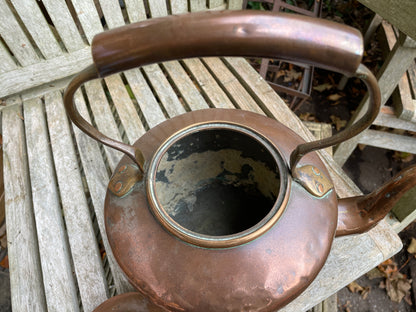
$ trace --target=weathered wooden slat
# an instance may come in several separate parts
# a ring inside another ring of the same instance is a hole
[[[5,73],[0,74],[0,98],[22,92],[27,89],[46,84],[53,84],[55,80],[57,80],[65,78],[75,74],[92,63],[91,51],[89,47],[74,52],[70,54],[66,54],[50,60],[43,61]]]
[[[148,2],[151,16],[152,18],[165,16],[168,15],[167,7],[166,4],[166,0],[153,0]]]
[[[381,110],[376,119],[374,122],[375,125],[397,129],[399,129],[416,132],[416,123],[414,122],[403,120],[396,117],[394,110],[390,107],[385,106]]]
[[[113,28],[122,26],[125,24],[120,5],[118,0],[100,0],[100,5],[104,15],[105,20],[107,24],[110,29]]]
[[[20,18],[23,22],[25,24],[26,28],[39,48],[44,57],[48,59],[56,57],[63,53],[60,47],[42,13],[40,9],[35,0],[10,0],[13,4]]]
[[[416,55],[416,49],[411,45],[415,42],[413,40],[404,36],[399,37],[394,47],[380,69],[377,74],[377,78],[381,93],[381,104],[384,105],[396,87],[400,79],[413,62]],[[337,163],[342,166],[351,154],[357,145],[358,139],[359,138],[355,137],[338,145],[335,151],[334,156]],[[368,107],[369,101],[368,97],[365,97],[361,102],[355,113],[351,119],[350,123],[354,122],[364,114]]]
[[[194,84],[180,64],[179,62],[175,61],[166,62],[162,65],[167,72],[169,76],[185,102],[192,110],[204,109],[209,107],[205,100]]]
[[[69,248],[67,243],[64,225],[55,177],[52,157],[48,140],[47,127],[43,110],[43,105],[40,99],[35,99],[24,102],[24,112],[26,139],[29,169],[32,191],[33,206],[35,217],[37,233],[39,240],[39,248],[44,286],[47,306],[49,311],[79,311],[77,292],[71,266]]]
[[[152,65],[148,65],[143,67],[149,81],[170,118],[186,112],[183,106],[180,102],[177,96],[157,63]]]
[[[416,12],[416,2],[412,1],[407,1],[393,2],[390,0],[358,0],[363,4],[381,16],[392,24],[398,27],[402,31],[416,40],[416,25],[414,22],[414,12]]]
[[[191,12],[195,12],[202,11],[207,9],[206,6],[206,0],[193,0],[191,1],[190,2],[190,10]]]
[[[173,14],[182,14],[188,12],[188,3],[187,1],[179,0],[170,0],[170,5],[172,13]]]
[[[232,10],[241,10],[243,7],[243,1],[241,0],[228,0],[227,3],[227,9]]]
[[[0,34],[5,42],[13,53],[18,61],[22,66],[26,66],[38,62],[39,58],[32,46],[30,42],[22,30],[20,26],[7,4],[5,0],[0,0],[0,15],[2,18],[0,25]]]
[[[103,32],[103,28],[98,14],[95,6],[93,0],[71,0],[86,37],[87,41],[91,44],[92,39],[94,35],[98,33]]]
[[[49,131],[58,184],[69,242],[80,294],[84,311],[92,311],[105,300],[108,298],[108,291],[99,251],[82,182],[68,120],[63,104],[62,94],[58,91],[45,94],[45,104]]]
[[[215,9],[224,5],[224,0],[208,0],[208,8],[211,9]]]
[[[400,135],[383,131],[372,130],[370,129],[362,133],[358,138],[359,143],[372,146],[409,153],[416,154],[416,138],[407,136]]]
[[[14,310],[25,312],[35,311],[39,312],[46,311],[46,304],[41,271],[37,235],[31,198],[31,194],[27,156],[21,105],[18,100],[9,99],[7,104],[11,105],[2,110],[3,161],[4,171],[5,207],[7,228],[8,253],[10,273],[11,301]]]
[[[138,114],[122,80],[119,75],[111,75],[113,76],[105,77],[105,81],[112,98],[115,107],[120,118],[122,124],[126,132],[127,137],[130,144],[132,144],[140,137],[144,134],[145,130],[139,117]]]
[[[233,104],[202,63],[199,59],[188,59],[183,61],[187,69],[191,74],[194,79],[198,82],[199,87],[205,93],[207,97],[210,102],[209,104],[215,107],[220,108],[234,108]]]
[[[127,70],[129,71],[124,72],[126,78],[132,91],[145,118],[147,123],[150,128],[154,127],[166,118],[146,81],[143,76],[139,69]]]
[[[90,194],[94,208],[102,238],[113,277],[114,282],[114,286],[109,285],[109,288],[116,286],[118,293],[122,293],[134,290],[121,270],[115,260],[106,235],[104,219],[104,202],[109,178],[106,166],[103,159],[97,142],[88,136],[76,127],[73,127],[80,156],[83,166]],[[85,102],[80,91],[77,91],[74,97],[74,100],[80,113],[87,121],[91,123]]]
[[[3,43],[0,40],[0,74],[11,71],[17,68],[17,66],[16,64],[7,50]]]
[[[94,80],[85,84],[85,88],[92,113],[97,127],[101,132],[109,137],[122,142],[122,139],[110,107],[106,97],[100,81]],[[112,171],[120,160],[123,154],[110,147],[104,146],[108,163]]]
[[[65,0],[44,0],[42,1],[52,21],[64,44],[67,51],[72,52],[82,49],[85,45],[74,21],[66,4]]]
[[[228,95],[229,97],[233,99],[238,108],[255,112],[260,114],[264,114],[257,104],[254,100],[236,78],[219,58],[214,57],[212,58],[204,58],[203,61],[216,79],[218,83]]]
[[[146,19],[146,14],[143,0],[124,0],[127,12],[127,13],[130,23],[141,21]]]

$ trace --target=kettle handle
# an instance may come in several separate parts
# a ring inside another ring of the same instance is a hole
[[[326,69],[361,78],[367,85],[372,99],[366,114],[350,128],[330,138],[300,145],[292,153],[290,166],[293,170],[302,156],[311,151],[337,144],[350,138],[369,126],[377,115],[380,104],[380,94],[376,79],[366,67],[360,64],[363,51],[363,41],[360,32],[354,28],[333,22],[292,14],[251,11],[245,11],[229,11],[203,12],[157,18],[124,26],[96,35],[92,42],[92,54],[94,63],[76,76],[70,83],[64,93],[64,102],[67,113],[74,124],[90,136],[104,144],[123,152],[136,162],[142,171],[145,159],[140,151],[134,147],[114,140],[104,135],[83,119],[77,110],[73,100],[74,93],[83,83],[96,78],[102,77],[132,68],[158,62],[194,57],[213,56],[249,56],[278,58],[312,64]]]

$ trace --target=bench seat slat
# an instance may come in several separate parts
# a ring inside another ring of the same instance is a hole
[[[164,0],[154,0],[148,2],[151,15],[152,18],[165,16],[168,15],[167,7],[166,5],[166,1]]]
[[[52,21],[64,44],[67,51],[72,52],[82,49],[85,45],[76,25],[66,4],[65,0],[42,0],[42,4],[43,3]]]
[[[11,0],[15,8],[26,27],[44,57],[47,59],[53,58],[63,54],[62,50],[59,45],[41,11],[38,5],[36,0]]]
[[[110,107],[101,84],[100,80],[94,80],[85,84],[85,88],[91,110],[96,124],[98,129],[104,134],[109,137],[122,142],[122,139]],[[120,160],[123,154],[116,150],[106,146],[104,148],[110,168],[113,170],[116,166]]]
[[[17,67],[16,63],[14,61],[4,45],[0,40],[0,74],[16,69]]]
[[[181,65],[178,61],[171,61],[163,63],[163,67],[166,71],[177,89],[187,105],[189,106],[191,110],[204,109],[209,107],[205,100],[194,84]]]
[[[105,20],[109,28],[110,29],[122,26],[125,24],[120,5],[118,0],[99,0],[100,5],[104,15]]]
[[[111,95],[112,100],[119,116],[122,124],[126,132],[127,137],[129,142],[132,144],[142,135],[146,132],[145,131],[136,109],[129,94],[126,89],[125,85],[120,76],[121,75],[116,74],[105,78],[106,84]]]
[[[72,3],[87,40],[90,45],[95,34],[102,32],[104,30],[94,3],[93,0],[71,0]]]
[[[28,152],[29,170],[32,189],[33,207],[35,215],[36,227],[39,240],[39,247],[46,300],[49,311],[79,311],[77,294],[70,261],[70,257],[61,209],[58,196],[58,191],[56,183],[52,157],[48,140],[47,128],[41,99],[37,98],[23,102],[25,123],[26,141]],[[58,281],[63,284],[57,286]]]
[[[165,119],[164,114],[157,101],[151,89],[147,83],[140,70],[141,69],[134,69],[123,72],[133,93],[150,129],[155,126]]]
[[[183,61],[186,68],[190,73],[195,81],[197,81],[200,89],[203,91],[210,102],[209,104],[217,108],[234,108],[233,104],[225,93],[210,74],[206,67],[202,63],[199,59],[187,59]]]
[[[143,66],[144,71],[154,90],[160,101],[164,107],[169,116],[169,117],[173,117],[185,113],[185,110],[183,106],[180,102],[177,96],[160,68],[158,64]]]
[[[22,66],[26,66],[38,62],[39,58],[37,54],[33,48],[29,40],[24,33],[5,0],[0,0],[0,15],[2,18],[0,25],[0,34],[3,39],[18,61]]]
[[[173,14],[182,14],[188,12],[188,3],[187,1],[177,0],[170,0],[170,5],[172,13]]]
[[[22,107],[20,101],[13,103],[10,98],[7,104],[15,104],[2,110],[2,124],[4,171],[5,202],[8,246],[8,252],[10,271],[11,300],[14,311],[28,312],[32,311],[41,312],[46,311],[46,304],[44,292],[36,229],[31,198],[31,191],[28,170],[28,165],[24,129],[24,123],[22,119]]]
[[[109,180],[108,172],[100,151],[99,144],[76,127],[74,127],[74,132],[78,148],[82,162],[88,186],[98,223],[99,228],[102,235],[103,244],[106,252],[113,278],[114,285],[109,285],[110,292],[115,285],[117,293],[133,291],[134,289],[127,280],[115,260],[107,238],[105,234],[104,211],[104,202]],[[90,119],[85,102],[80,91],[75,94],[74,100],[81,115],[90,123]]]
[[[234,101],[237,104],[238,108],[255,112],[260,114],[264,114],[257,104],[240,83],[219,58],[214,57],[210,58],[204,58],[203,61],[221,86],[225,91]]]
[[[143,0],[124,0],[127,12],[127,13],[130,23],[141,21],[146,19],[146,16],[144,4]]]
[[[76,277],[84,311],[91,311],[108,298],[108,291],[96,238],[92,224],[90,213],[77,161],[68,120],[63,104],[62,95],[58,90],[45,95],[45,104],[51,143],[62,205],[73,261],[76,263],[75,268]]]

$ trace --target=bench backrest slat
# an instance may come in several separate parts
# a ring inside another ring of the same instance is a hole
[[[149,16],[153,18],[173,14],[180,14],[192,11],[227,9],[242,9],[242,0],[123,0],[45,0],[41,1],[33,0],[0,0],[0,15],[2,19],[0,26],[0,98],[4,98],[26,90],[48,84],[60,79],[71,76],[80,70],[81,66],[74,68],[73,63],[74,58],[79,60],[80,65],[90,61],[91,57],[82,51],[88,48],[95,34],[99,33],[108,28],[112,28],[147,19]]]
[[[67,51],[70,52],[76,51],[82,49],[86,44],[83,40],[76,24],[65,1],[66,0],[42,0],[46,10],[52,22],[64,44]]]

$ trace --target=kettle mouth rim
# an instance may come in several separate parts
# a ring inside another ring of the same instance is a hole
[[[247,243],[261,236],[274,226],[280,218],[285,210],[289,196],[287,196],[290,190],[291,183],[289,183],[290,176],[287,164],[278,148],[264,136],[257,131],[244,125],[228,121],[209,121],[194,124],[184,128],[172,135],[163,142],[153,156],[149,164],[146,182],[146,191],[150,209],[155,217],[166,230],[184,242],[203,248],[218,249],[229,248],[239,246]],[[231,130],[247,136],[258,143],[268,151],[277,167],[277,169],[280,179],[280,184],[278,194],[269,212],[258,222],[254,225],[242,231],[226,235],[210,235],[198,233],[188,229],[177,222],[166,212],[157,195],[156,186],[156,176],[160,162],[165,154],[174,143],[187,136],[205,130]]]

